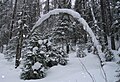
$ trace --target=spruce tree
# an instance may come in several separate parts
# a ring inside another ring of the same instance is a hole
[[[31,37],[30,41],[27,42],[27,46],[28,45],[26,50],[27,50],[26,54],[25,54],[23,59],[24,61],[21,75],[21,79],[27,80],[34,79],[40,79],[45,77],[45,71],[44,73],[46,65],[45,63],[46,59],[45,55],[47,54],[42,50],[40,50],[40,46],[38,42],[38,36],[37,35],[33,35],[35,36]]]
[[[23,59],[24,61],[21,75],[21,79],[27,80],[32,79],[40,79],[45,77],[46,75],[45,70],[46,70],[51,67],[59,64],[64,65],[68,64],[67,63],[67,59],[66,58],[67,56],[63,50],[57,48],[57,46],[53,46],[50,40],[45,38],[40,38],[39,34],[33,34],[31,38],[28,41],[26,45],[27,49],[26,48],[26,53],[24,55]]]

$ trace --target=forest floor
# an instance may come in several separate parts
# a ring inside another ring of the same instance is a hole
[[[27,80],[25,81],[20,79],[19,77],[21,70],[20,68],[15,69],[14,67],[14,63],[7,62],[4,58],[4,55],[2,54],[0,54],[0,82],[115,82],[116,78],[115,76],[117,75],[115,71],[116,71],[117,67],[118,67],[115,61],[111,62],[107,62],[103,67],[105,71],[106,75],[107,78],[106,79],[103,71],[100,66],[99,60],[97,56],[90,53],[87,53],[87,56],[83,58],[80,58],[76,57],[76,56],[75,52],[72,53],[70,53],[69,56],[68,60],[69,60],[67,65],[65,66],[58,65],[51,68],[47,71],[47,76],[45,78],[36,80]]]

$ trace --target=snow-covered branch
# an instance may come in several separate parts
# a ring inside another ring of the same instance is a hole
[[[33,29],[31,31],[32,34],[35,30],[35,29],[39,28],[39,25],[44,21],[50,17],[51,15],[55,15],[61,13],[66,13],[72,16],[80,22],[83,26],[84,30],[88,33],[89,33],[90,37],[91,35],[92,41],[94,44],[94,45],[97,49],[101,59],[101,61],[102,61],[106,60],[104,58],[104,54],[102,52],[101,48],[102,48],[95,36],[92,30],[89,26],[87,22],[81,17],[79,13],[75,12],[74,10],[68,9],[56,9],[52,10],[46,14],[45,14],[40,18],[39,19],[33,27]]]

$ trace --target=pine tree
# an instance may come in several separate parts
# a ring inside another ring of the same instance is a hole
[[[39,79],[44,78],[46,74],[45,74],[44,70],[45,72],[46,63],[45,65],[46,56],[45,58],[46,53],[44,51],[40,50],[40,47],[38,43],[38,36],[37,35],[33,35],[35,36],[31,37],[31,40],[30,38],[26,45],[26,48],[27,46],[26,52],[23,59],[24,59],[24,61],[21,75],[21,79],[27,80],[34,79]]]
[[[30,38],[31,39],[27,40],[26,48],[27,46],[26,52],[23,58],[24,58],[24,61],[21,75],[21,79],[27,80],[32,79],[40,79],[45,77],[46,76],[45,69],[47,69],[58,64],[65,65],[67,64],[66,56],[67,58],[67,56],[63,50],[59,49],[55,46],[53,46],[49,39],[43,38],[43,37],[41,38],[39,34],[34,33]],[[37,69],[36,67],[37,65]]]
[[[24,61],[24,68],[22,69],[21,78],[22,79],[26,80],[35,79],[40,79],[45,77],[45,75],[44,70],[45,72],[44,68],[43,63],[42,64],[43,58],[42,60],[43,56],[41,59],[41,55],[43,55],[43,53],[38,54],[40,55],[34,53],[30,51],[26,54],[26,57],[24,59],[25,63]]]

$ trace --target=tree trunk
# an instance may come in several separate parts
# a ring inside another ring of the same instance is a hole
[[[106,45],[108,45],[108,41],[107,36],[109,35],[109,31],[107,25],[106,26],[107,20],[107,16],[106,18],[107,14],[107,9],[106,4],[106,0],[100,0],[101,9],[102,21],[102,25],[104,33],[105,46]]]
[[[47,0],[47,14],[49,11],[49,7],[50,3],[49,5],[49,0]],[[46,20],[47,24],[47,28],[49,28],[49,19]]]
[[[67,42],[66,47],[66,53],[69,54],[70,49],[69,48],[69,44]]]
[[[87,37],[87,32],[85,32],[84,36],[85,40],[85,42],[86,44],[88,40]]]
[[[3,53],[4,46],[2,44],[0,47],[0,53]]]
[[[108,15],[108,20],[109,18],[108,24],[111,32],[114,32],[111,28],[113,23],[113,18],[111,14],[110,5],[110,4],[109,0],[106,0],[107,7]],[[115,49],[115,40],[114,33],[111,35],[111,47],[114,51]]]
[[[50,8],[49,5],[49,0],[47,0],[47,11],[48,13],[50,9],[48,8]]]
[[[37,12],[37,16],[40,17],[40,0],[37,0],[37,7],[38,11]]]
[[[18,41],[16,52],[16,57],[15,68],[17,68],[18,67],[20,63],[21,53],[22,49],[23,37],[23,33],[22,24],[20,27],[19,35],[18,38],[19,36]]]
[[[114,51],[116,49],[115,44],[115,39],[114,35],[112,36],[111,37],[111,47]]]
[[[13,8],[13,0],[11,0],[11,8]]]
[[[13,11],[12,19],[10,29],[10,40],[12,37],[12,33],[14,21],[15,16],[17,7],[17,0],[15,0],[15,3]]]

